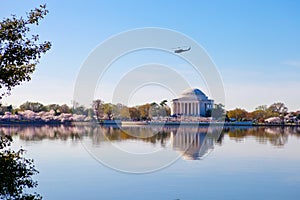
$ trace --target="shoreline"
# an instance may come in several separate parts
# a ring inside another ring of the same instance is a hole
[[[106,121],[101,123],[97,122],[88,121],[86,122],[69,122],[71,121],[65,122],[51,121],[47,122],[43,121],[0,121],[0,126],[5,125],[3,126],[12,125],[39,125],[37,126],[46,125],[83,125],[81,126],[88,125],[96,125],[94,124],[109,126],[109,125],[128,126],[139,126],[143,125],[149,126],[153,125],[154,126],[160,126],[164,125],[169,126],[181,126],[179,125],[188,126],[222,126],[226,127],[235,126],[259,127],[300,127],[300,124],[274,124],[260,123],[258,124],[250,122],[195,122],[181,121],[183,122],[178,121],[174,122],[174,121],[163,122],[157,121],[158,122],[144,121],[124,121],[116,120],[118,121],[110,120],[111,121],[107,120]]]
[[[222,126],[226,127],[235,126],[239,126],[258,127],[267,127],[271,126],[276,127],[300,127],[300,124],[264,124],[260,123],[260,124],[253,123],[235,122],[152,122],[148,123],[146,122],[141,122],[135,123],[137,122],[122,122],[122,126],[125,125],[158,125],[177,126],[181,125],[188,126]]]

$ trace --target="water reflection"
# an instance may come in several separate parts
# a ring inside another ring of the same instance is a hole
[[[162,127],[148,126],[122,127],[123,128],[92,126],[67,126],[61,125],[53,126],[49,125],[37,126],[23,126],[4,126],[0,127],[0,134],[5,134],[14,136],[18,136],[21,140],[32,141],[38,141],[46,139],[55,140],[65,140],[70,139],[75,141],[79,140],[90,139],[95,147],[100,146],[102,143],[118,141],[137,141],[149,144],[158,145],[162,148],[166,148],[169,146],[175,151],[181,154],[184,159],[191,160],[201,159],[214,149],[215,144],[219,144],[222,145],[224,134],[228,134],[229,138],[238,142],[245,140],[248,137],[254,137],[257,142],[263,144],[270,144],[279,147],[283,147],[288,141],[289,135],[295,135],[296,137],[300,137],[300,127],[227,127],[221,131],[219,127],[207,127],[179,126],[181,127],[169,126]]]
[[[277,147],[283,147],[288,141],[289,134],[290,135],[295,135],[296,137],[300,137],[300,127],[256,127],[250,128],[244,127],[240,127],[238,128],[224,128],[223,133],[228,134],[230,138],[235,140],[236,141],[242,141],[247,137],[254,137],[257,142],[263,144],[270,144]]]
[[[66,140],[70,138],[71,139],[80,139],[80,135],[85,132],[85,128],[82,129],[75,126],[52,125],[33,125],[35,126],[27,125],[15,125],[11,126],[0,126],[0,134],[11,135],[13,136],[16,135],[22,140],[31,141],[37,141],[45,139],[55,139]]]
[[[189,160],[197,160],[205,157],[209,153],[213,150],[215,143],[219,141],[222,129],[219,127],[210,128],[206,127],[180,127],[171,132],[172,140],[172,145],[173,149],[179,152],[180,152],[184,159]]]

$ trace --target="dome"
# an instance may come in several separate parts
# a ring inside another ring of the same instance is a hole
[[[181,98],[196,98],[200,100],[206,100],[208,99],[206,95],[200,90],[196,88],[191,88],[184,90],[182,94],[181,93]]]

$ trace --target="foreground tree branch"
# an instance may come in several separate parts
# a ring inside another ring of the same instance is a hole
[[[44,18],[48,12],[45,5],[40,5],[39,8],[30,11],[27,15],[26,20],[22,17],[18,18],[14,15],[9,18],[3,19],[0,23],[0,99],[5,95],[10,93],[13,87],[20,85],[22,82],[31,80],[31,75],[35,70],[37,64],[38,64],[42,54],[46,53],[51,47],[51,43],[49,41],[45,41],[41,43],[38,43],[39,39],[39,35],[30,35],[30,26],[39,24],[40,20]]]
[[[23,199],[37,200],[43,198],[39,194],[35,193],[31,194],[24,191],[27,189],[33,188],[37,186],[37,182],[32,180],[32,176],[39,172],[36,170],[32,159],[26,159],[23,155],[25,151],[22,149],[15,151],[8,148],[11,144],[12,140],[11,136],[1,134],[0,137],[0,195],[0,199],[18,200]]]

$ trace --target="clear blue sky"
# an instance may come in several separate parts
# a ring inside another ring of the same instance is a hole
[[[285,103],[292,110],[300,110],[300,11],[300,1],[147,1],[60,1],[54,0],[48,1],[20,1],[14,0],[6,1],[2,0],[0,6],[0,17],[4,18],[13,13],[19,16],[40,4],[47,3],[49,13],[36,30],[39,34],[41,39],[52,41],[53,46],[50,52],[43,57],[31,81],[23,84],[14,89],[11,96],[3,99],[3,103],[18,105],[27,100],[45,103],[70,103],[73,97],[73,89],[77,74],[82,64],[92,50],[100,43],[109,37],[120,32],[135,28],[148,27],[159,27],[173,29],[189,36],[203,46],[216,64],[224,82],[227,109],[238,107],[253,110],[256,106],[280,101]],[[203,88],[200,82],[194,84],[195,87]]]

